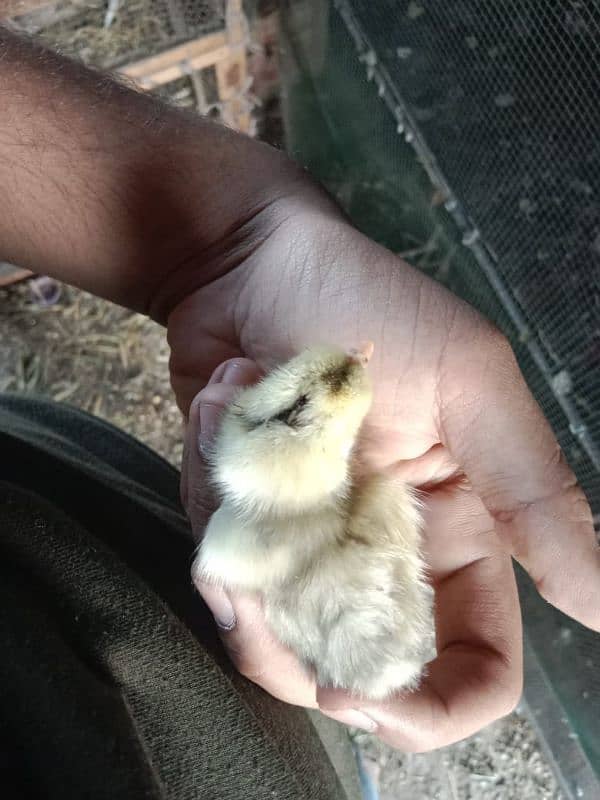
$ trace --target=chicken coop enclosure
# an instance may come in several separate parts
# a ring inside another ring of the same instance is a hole
[[[336,195],[357,226],[479,308],[509,335],[529,384],[551,424],[592,505],[597,530],[600,522],[600,104],[600,2],[569,0],[499,0],[493,3],[435,0],[287,0],[282,4],[283,96],[288,149]],[[533,716],[555,758],[569,797],[600,797],[596,775],[600,773],[600,639],[545,604],[520,573],[526,633],[527,698]]]
[[[247,92],[248,82],[246,58],[247,33],[241,0],[0,0],[0,22],[22,33],[33,35],[47,45],[94,67],[118,73],[141,89],[161,94],[179,105],[221,118],[225,123],[244,132],[250,132],[252,123]]]

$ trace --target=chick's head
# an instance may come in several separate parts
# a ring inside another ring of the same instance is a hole
[[[361,349],[347,352],[331,347],[324,347],[307,350],[271,372],[259,384],[241,390],[224,414],[212,457],[213,475],[223,494],[240,507],[269,512],[292,513],[317,507],[345,491],[349,475],[349,460],[359,429],[371,403],[371,388],[365,368],[372,349],[369,344]]]

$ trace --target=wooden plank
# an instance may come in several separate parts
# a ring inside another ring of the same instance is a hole
[[[138,87],[144,90],[149,90],[178,79],[187,75],[193,70],[201,70],[213,66],[219,62],[227,59],[229,52],[229,47],[225,46],[216,50],[185,60],[180,61],[157,72],[136,77],[131,77],[126,68],[121,69],[120,72],[133,80]]]
[[[246,49],[248,34],[248,24],[244,13],[242,0],[227,0],[225,17],[227,38],[231,48],[230,56],[225,60],[215,65],[219,101],[221,108],[221,117],[224,123],[237,130],[246,133],[250,133],[252,124],[248,101],[244,95],[248,86],[248,77]]]
[[[242,0],[227,0],[225,14],[226,30],[229,43],[238,43],[244,40],[246,22],[243,10]]]
[[[175,66],[184,62],[202,62],[204,66],[211,66],[217,60],[223,57],[222,53],[227,49],[227,44],[225,31],[206,35],[158,54],[124,66],[119,69],[120,73],[136,81],[161,75]],[[174,78],[169,78],[165,80],[158,79],[159,83],[168,82]]]
[[[208,108],[208,104],[207,104],[203,81],[199,70],[190,69],[189,72],[189,76],[195,95],[197,111],[202,115],[206,115]]]
[[[229,54],[227,58],[219,62],[215,68],[217,84],[217,88],[220,101],[226,101],[232,98],[240,92],[246,78],[246,58],[244,50],[236,53]]]
[[[228,0],[226,11],[226,30],[206,35],[158,54],[124,66],[119,69],[120,73],[131,80],[142,90],[149,90],[186,76],[191,76],[196,79],[194,86],[200,108],[205,104],[199,77],[193,74],[209,67],[215,67],[221,116],[225,124],[244,132],[249,132],[252,124],[247,102],[243,96],[247,82],[247,67],[245,33],[245,21],[241,0]],[[176,29],[181,23],[179,0],[168,0],[170,19]]]
[[[237,130],[249,133],[251,121],[246,100],[243,95],[247,80],[247,64],[245,47],[241,46],[233,49],[228,58],[215,65],[216,80],[222,119],[225,124]]]
[[[237,115],[237,124],[236,128],[239,132],[244,133],[252,137],[256,136],[256,123],[253,121],[252,116],[249,111],[243,111]]]

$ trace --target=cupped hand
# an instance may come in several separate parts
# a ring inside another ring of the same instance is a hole
[[[228,597],[204,586],[201,590],[220,623],[223,638],[239,670],[279,698],[308,706],[319,705],[328,715],[377,731],[382,739],[405,750],[428,750],[460,739],[512,709],[520,696],[522,675],[520,613],[511,555],[527,569],[544,598],[591,628],[600,629],[600,556],[588,504],[563,457],[551,430],[527,389],[506,340],[468,306],[381,247],[361,235],[319,198],[315,203],[299,201],[284,203],[266,235],[257,237],[253,251],[234,268],[179,304],[169,317],[172,379],[182,409],[189,417],[183,492],[194,530],[200,536],[211,507],[196,436],[210,437],[220,408],[230,400],[236,385],[254,381],[261,370],[318,340],[348,346],[370,338],[376,345],[370,369],[376,393],[362,443],[363,457],[373,469],[395,464],[407,481],[423,490],[426,501],[425,547],[436,596],[437,653],[418,692],[400,693],[384,703],[365,703],[342,692],[316,686],[294,658],[274,640],[264,624],[259,599],[235,594]],[[232,358],[237,367],[223,383],[215,380],[196,396],[220,363]]]

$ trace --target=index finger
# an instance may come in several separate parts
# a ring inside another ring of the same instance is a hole
[[[498,335],[485,332],[475,345],[456,341],[449,346],[443,360],[439,390],[439,414],[440,438],[463,469],[494,520],[496,531],[507,548],[529,573],[543,597],[559,609],[591,628],[600,630],[600,550],[594,530],[590,507],[562,453],[551,428],[528,389],[506,340]]]

